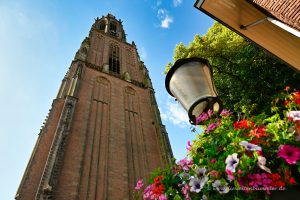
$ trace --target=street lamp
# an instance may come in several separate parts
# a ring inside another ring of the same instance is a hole
[[[191,124],[196,124],[196,119],[202,112],[206,112],[210,109],[216,113],[220,113],[222,109],[222,103],[217,94],[216,89],[214,85],[213,78],[212,69],[208,61],[202,58],[192,57],[193,58],[180,59],[176,61],[174,65],[169,71],[166,76],[165,83],[166,88],[169,94],[177,99],[188,113],[189,119]]]

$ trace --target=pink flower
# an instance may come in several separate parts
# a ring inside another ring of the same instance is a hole
[[[227,177],[229,181],[235,180],[234,179],[233,173],[229,170],[226,170],[226,172],[228,176],[229,177]]]
[[[191,141],[188,141],[186,149],[189,151],[191,151],[192,146],[190,142]]]
[[[202,112],[196,119],[196,124],[198,124],[203,121],[206,121],[208,119],[208,115],[204,112]]]
[[[219,174],[216,170],[212,170],[210,173],[211,176],[213,177],[217,177]]]
[[[221,110],[223,111],[219,114],[225,117],[233,113],[229,110],[223,109],[225,110]]]
[[[189,189],[189,186],[188,185],[184,185],[182,188],[182,192],[185,198],[185,200],[191,200],[191,198],[190,198],[188,193]]]
[[[267,194],[271,194],[269,190],[271,185],[272,181],[267,175],[268,174],[262,173],[261,175],[262,181],[262,185],[264,189]]]
[[[143,180],[138,180],[138,181],[135,188],[136,190],[140,190],[143,186]]]
[[[296,164],[299,159],[300,155],[300,149],[297,147],[296,147],[289,145],[281,145],[278,152],[278,156],[286,160],[287,163],[292,164]]]
[[[209,125],[208,126],[206,130],[205,129],[205,133],[208,133],[212,131],[221,125],[220,124],[219,122],[214,122],[216,123],[213,123]]]
[[[261,175],[262,183],[263,186],[268,187],[271,185],[272,181],[267,175],[266,173],[262,173]]]
[[[146,200],[154,200],[155,198],[155,196],[153,192],[154,186],[154,184],[150,184],[152,185],[147,186],[144,191],[143,195],[143,199]]]
[[[261,185],[262,185],[262,179],[261,175],[257,173],[258,174],[248,175],[249,181],[249,186],[258,187]]]
[[[210,118],[214,113],[210,108],[207,113]]]
[[[166,196],[163,194],[160,195],[158,200],[167,200]]]
[[[193,162],[192,160],[187,160],[189,159],[185,158],[181,160],[177,163],[177,164],[183,168],[183,170],[188,171],[189,171],[190,167],[192,166]]]
[[[216,160],[215,158],[212,158],[210,162],[213,164],[217,161]]]

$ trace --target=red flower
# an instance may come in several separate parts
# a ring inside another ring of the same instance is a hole
[[[257,145],[262,144],[266,144],[266,141],[262,138],[256,139],[258,138],[255,138],[251,140],[250,143]]]
[[[277,174],[271,174],[267,175],[270,176],[268,177],[272,179],[272,181],[276,181],[280,180],[281,176],[280,175],[276,173]]]
[[[285,89],[287,91],[291,88],[288,86],[286,86]]]
[[[154,178],[154,182],[155,184],[159,184],[162,180],[162,176],[160,175],[161,176],[156,176],[158,177]]]
[[[264,125],[262,126],[261,126],[250,131],[249,136],[253,136],[257,138],[266,137],[269,135],[265,132],[266,129]]]
[[[289,101],[284,101],[284,105],[289,105]]]
[[[237,122],[236,121],[233,125],[235,128],[235,130],[244,129],[246,129],[254,126],[255,125],[254,123],[247,120],[242,120]]]
[[[268,174],[268,177],[272,180],[271,185],[271,186],[276,187],[285,187],[285,183],[279,179],[281,179],[281,176],[280,175],[276,173],[277,174]]]
[[[294,178],[292,177],[288,179],[288,182],[291,184],[296,184],[296,182]]]
[[[154,183],[153,185],[154,187],[152,191],[154,195],[155,198],[157,198],[164,192],[165,188],[163,184],[161,182],[163,178],[163,177],[161,174],[159,177],[158,175],[155,179],[154,177]]]
[[[164,192],[165,188],[163,184],[161,182],[163,178],[161,175],[159,177],[158,175],[155,179],[154,177],[154,183],[153,185],[154,187],[152,191],[154,195],[155,198],[157,198]]]
[[[296,97],[294,100],[295,103],[299,105],[300,103],[300,97]]]
[[[286,184],[282,181],[278,181],[277,184],[278,187],[285,187]]]
[[[294,97],[294,102],[299,105],[300,103],[300,92],[298,91],[293,93]]]

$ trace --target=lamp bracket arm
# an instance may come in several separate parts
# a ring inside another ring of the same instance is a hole
[[[257,25],[269,19],[267,18],[269,17],[265,17],[265,18],[260,19],[246,25],[240,25],[240,29],[244,30],[248,30],[247,29]]]

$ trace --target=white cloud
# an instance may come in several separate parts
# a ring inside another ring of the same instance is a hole
[[[173,23],[173,18],[167,15],[165,17],[161,22],[161,27],[164,28],[169,28],[170,24]]]
[[[168,97],[163,108],[158,108],[160,109],[161,115],[162,120],[170,122],[175,125],[182,127],[186,127],[190,126],[188,115],[187,113],[179,103],[174,101],[175,100],[169,97]]]
[[[182,0],[173,0],[173,4],[175,8],[176,7],[182,4]]]
[[[165,10],[161,8],[159,10],[158,8],[157,15],[159,18],[163,18],[165,16],[166,10]]]

